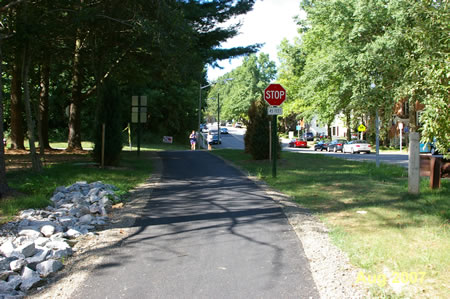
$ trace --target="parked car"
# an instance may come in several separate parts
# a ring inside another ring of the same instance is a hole
[[[430,153],[433,155],[439,155],[441,154],[437,149],[435,145],[435,139],[434,137],[433,142],[421,143],[420,144],[420,148],[419,146],[420,153]],[[446,151],[449,152],[450,152],[450,148]]]
[[[345,152],[352,153],[358,153],[364,152],[370,154],[371,150],[371,146],[367,141],[363,140],[354,140],[344,144],[343,149],[343,153],[347,153]]]
[[[306,141],[313,141],[314,139],[314,134],[312,132],[308,132],[304,134],[304,137]]]
[[[236,128],[242,128],[243,126],[244,125],[240,122],[236,122],[235,127]]]
[[[201,132],[205,133],[208,132],[208,128],[206,124],[200,124],[200,128]]]
[[[307,146],[307,142],[303,139],[299,139],[293,138],[289,143],[289,147],[300,148],[306,148]]]
[[[220,127],[220,133],[223,134],[229,134],[228,129],[226,127],[222,127],[221,129]]]
[[[343,152],[343,145],[347,143],[347,141],[343,139],[338,139],[330,142],[327,147],[327,151],[329,152],[334,151],[332,152],[336,152],[340,151]]]
[[[208,135],[207,141],[208,139],[208,144],[221,144],[221,141],[219,141],[219,137],[218,134],[210,134],[212,135]]]
[[[316,151],[321,150],[319,151],[327,150],[328,144],[328,142],[326,141],[320,140],[322,141],[320,141],[316,144],[314,146],[314,151]]]
[[[226,127],[232,127],[232,123],[231,122],[227,122],[226,125]]]

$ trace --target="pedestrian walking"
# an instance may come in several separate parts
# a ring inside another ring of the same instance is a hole
[[[193,130],[189,137],[191,146],[191,150],[195,150],[196,146],[196,142],[197,140],[196,136],[196,132]]]

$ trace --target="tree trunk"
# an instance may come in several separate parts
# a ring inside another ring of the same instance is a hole
[[[414,97],[410,97],[409,102],[409,132],[417,132],[417,119],[416,106],[416,102],[414,99]]]
[[[347,140],[350,141],[351,139],[351,117],[350,112],[346,112],[346,119],[347,135]]]
[[[6,172],[4,154],[4,149],[3,140],[4,136],[3,125],[3,90],[2,79],[3,75],[2,66],[2,53],[1,51],[2,41],[0,36],[0,143],[1,141],[0,148],[0,198],[4,197],[4,196],[8,191],[9,189],[6,178]]]
[[[69,127],[68,146],[66,150],[70,151],[77,149],[82,149],[81,142],[81,106],[82,102],[81,83],[81,75],[80,54],[82,46],[82,42],[80,37],[80,33],[78,31],[77,36],[75,43],[75,47],[73,61],[72,93],[72,97],[70,105],[69,114]]]
[[[16,57],[12,67],[11,94],[11,132],[10,136],[12,149],[21,149],[25,150],[24,143],[23,121],[22,108],[21,71],[22,66],[21,63],[21,59],[20,55],[16,53]]]
[[[36,152],[35,144],[34,131],[34,126],[32,118],[31,107],[30,102],[29,85],[28,80],[29,76],[28,75],[30,64],[31,54],[29,50],[27,45],[25,48],[24,53],[23,76],[22,80],[24,87],[24,101],[26,113],[26,117],[28,133],[30,149],[30,153],[32,162],[32,166],[33,170],[37,172],[41,171],[42,167],[41,162]]]
[[[48,124],[49,120],[49,88],[50,66],[50,59],[48,55],[44,59],[41,70],[40,94],[39,107],[39,121],[40,131],[39,129],[40,135],[39,134],[40,141],[40,147],[41,155],[43,155],[43,149],[51,149],[49,142],[49,136],[48,132],[49,126]]]

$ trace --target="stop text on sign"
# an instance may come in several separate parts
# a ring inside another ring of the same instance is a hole
[[[281,98],[285,97],[286,92],[284,91],[279,91],[270,90],[266,91],[266,97],[269,98],[277,100],[283,99]]]
[[[286,91],[282,85],[278,84],[270,84],[264,91],[264,98],[269,105],[274,106],[278,106],[282,104],[285,101],[286,97]]]

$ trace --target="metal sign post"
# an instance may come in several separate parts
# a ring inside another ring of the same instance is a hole
[[[276,178],[277,169],[276,168],[277,162],[276,164],[277,154],[277,115],[273,115],[272,126],[272,177],[275,178]]]
[[[271,121],[269,121],[269,161],[273,160],[272,159],[272,136]]]
[[[147,119],[147,96],[132,96],[132,106],[131,117],[132,123],[137,123],[138,125],[137,148],[137,154],[139,157],[140,153],[141,129],[141,123],[146,123]]]
[[[282,108],[278,107],[286,100],[286,90],[279,84],[270,84],[264,91],[264,98],[267,103],[271,105],[268,109],[268,115],[273,115],[272,124],[272,177],[276,178],[277,169],[276,168],[277,150],[278,146],[277,127],[277,115],[282,114]]]

